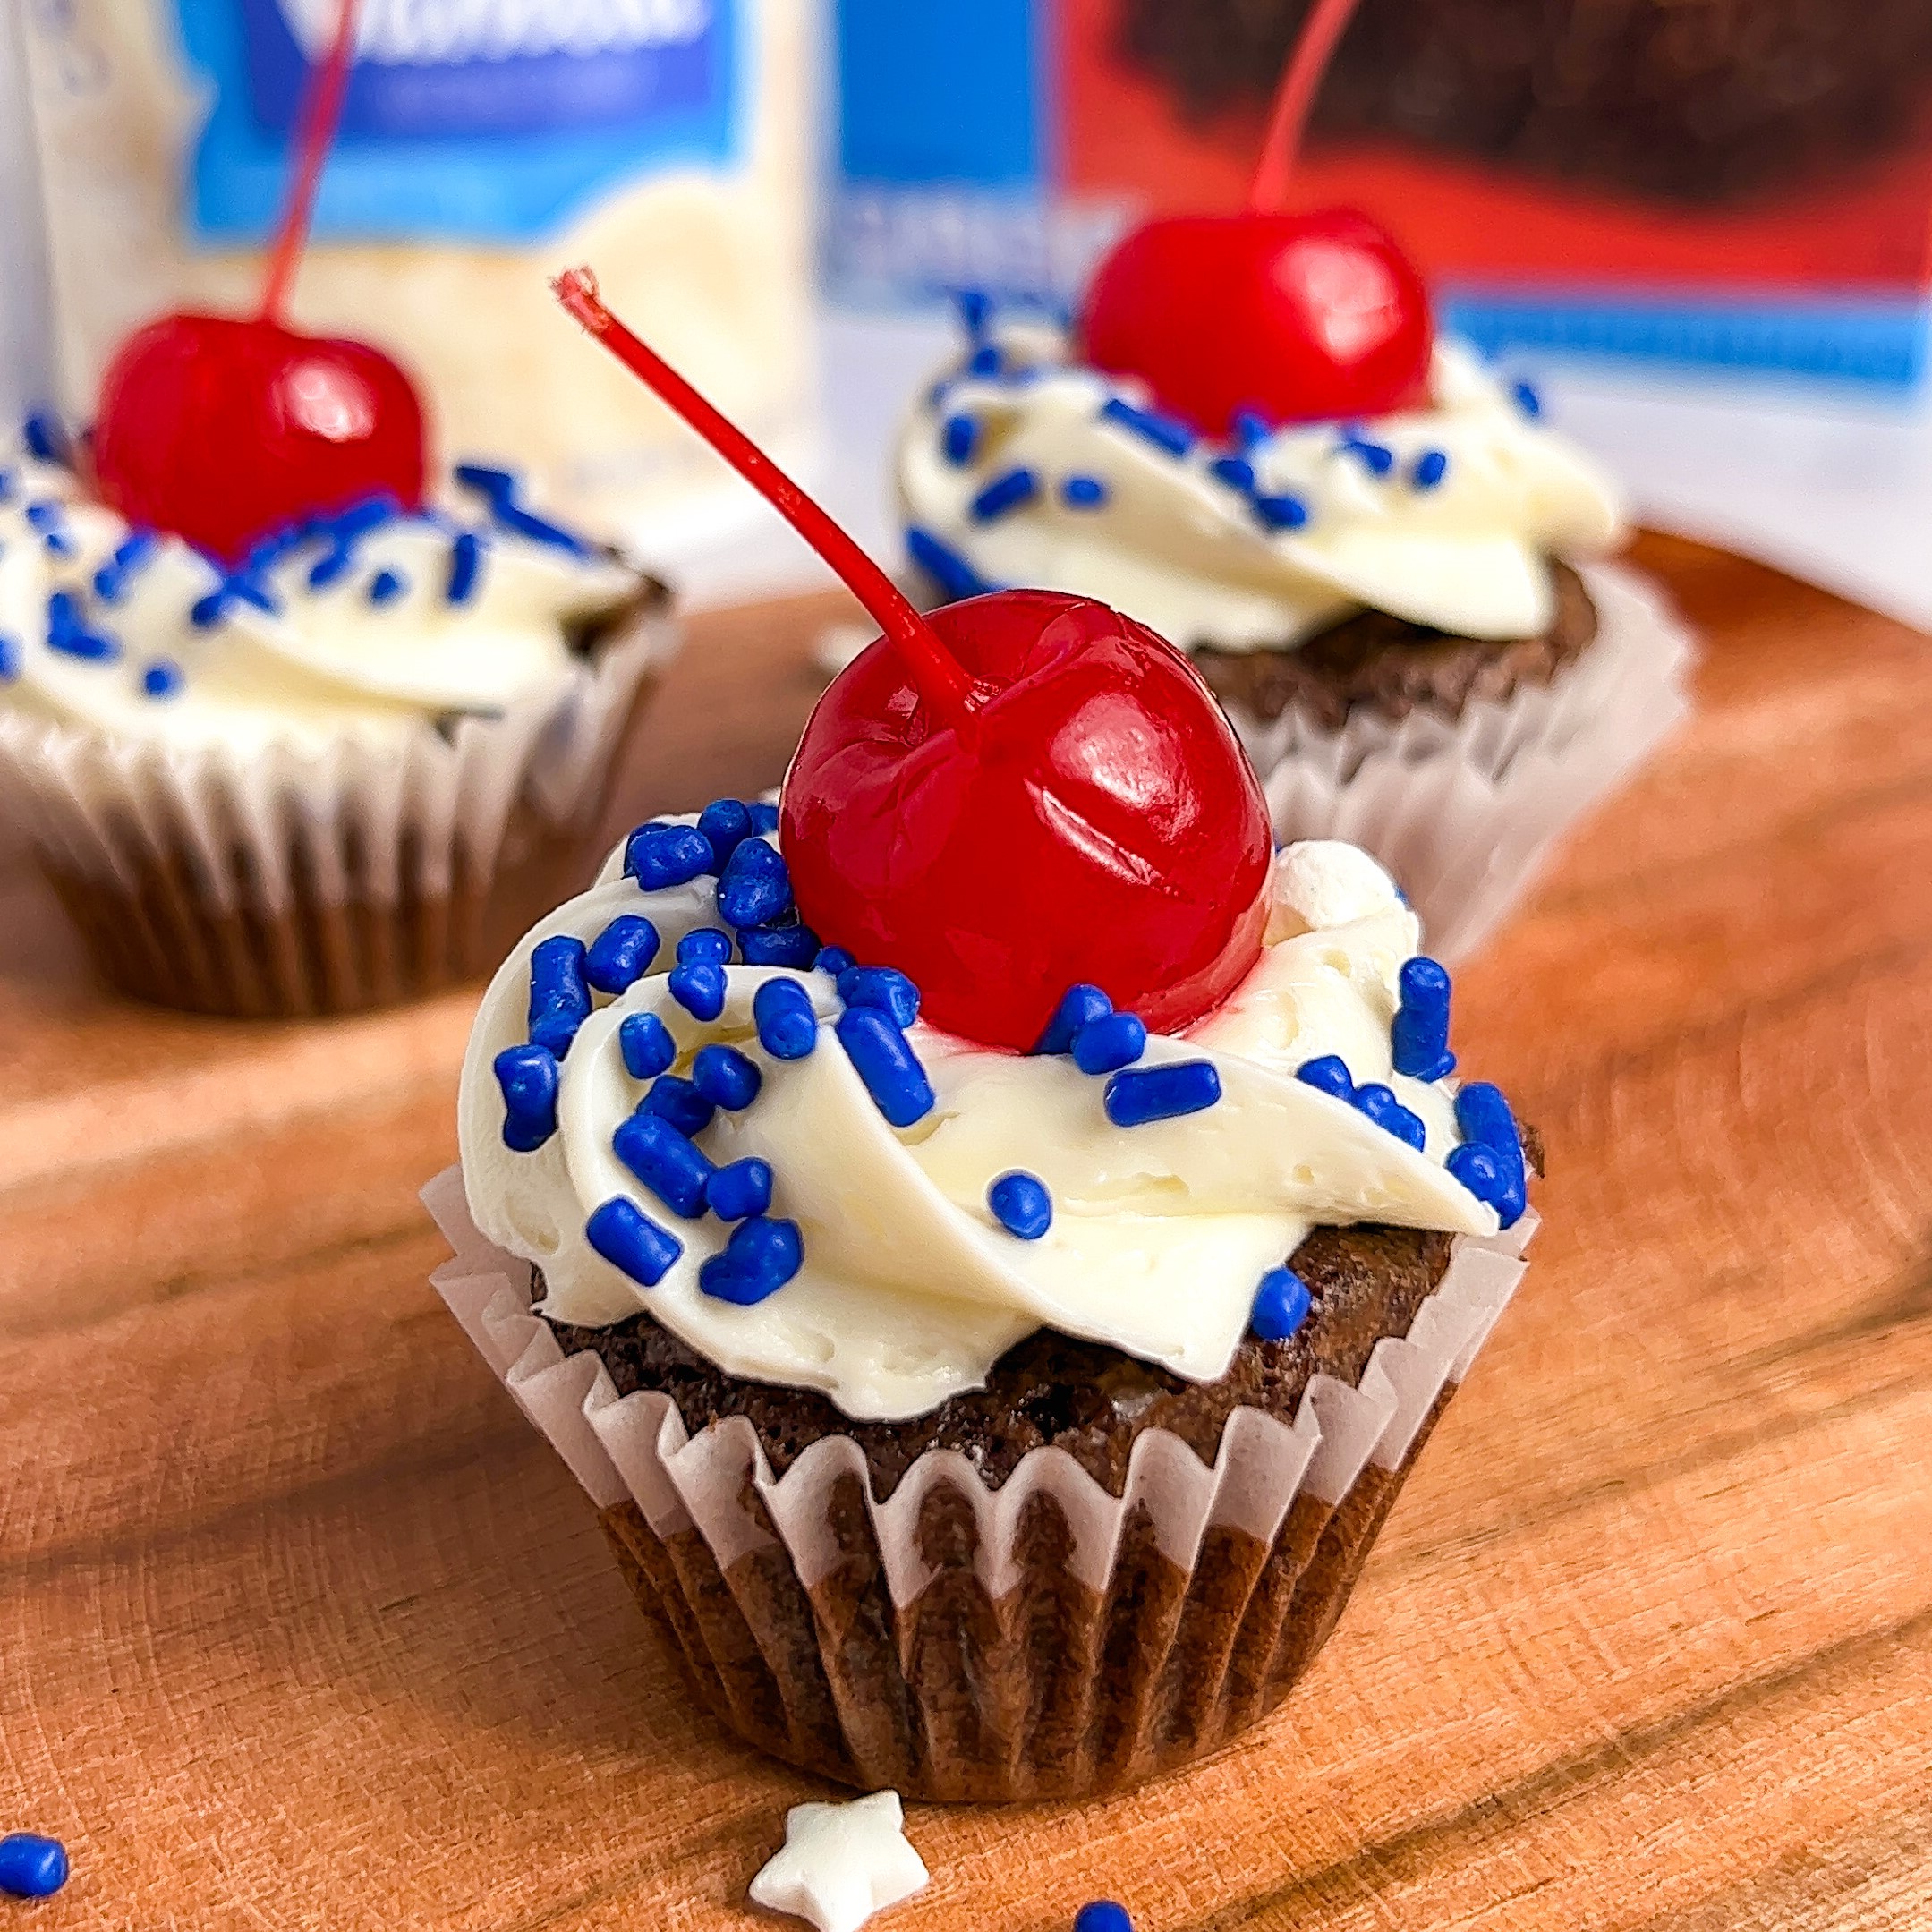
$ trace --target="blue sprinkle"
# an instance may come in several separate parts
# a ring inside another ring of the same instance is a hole
[[[15,475],[11,468],[0,468],[0,504],[4,504],[10,501],[13,494],[15,487]]]
[[[190,609],[190,622],[196,630],[209,630],[220,625],[227,615],[227,601],[218,588],[194,601]]]
[[[1252,508],[1258,521],[1268,530],[1292,530],[1303,528],[1309,520],[1307,507],[1301,498],[1288,493],[1256,495],[1252,500]]]
[[[445,599],[451,606],[464,606],[472,600],[480,581],[482,553],[482,540],[472,532],[461,532],[454,538],[451,547],[448,574],[445,588]]]
[[[1249,1328],[1263,1340],[1286,1341],[1299,1330],[1310,1311],[1311,1294],[1301,1278],[1290,1268],[1284,1266],[1271,1270],[1262,1277],[1251,1306]]]
[[[667,985],[672,998],[701,1022],[715,1021],[723,1009],[727,983],[724,966],[709,961],[676,966],[667,977]]]
[[[1082,1073],[1093,1076],[1112,1073],[1141,1059],[1148,1036],[1145,1024],[1134,1014],[1116,1012],[1090,1021],[1075,1034],[1071,1048],[1072,1057]]]
[[[1273,426],[1264,415],[1252,408],[1235,411],[1232,420],[1232,438],[1238,447],[1244,451],[1251,450],[1257,444],[1267,439],[1273,432]]]
[[[733,850],[719,877],[716,896],[719,913],[731,927],[741,929],[771,924],[791,910],[793,899],[788,871],[779,850],[762,838],[747,838]]]
[[[961,325],[971,337],[977,338],[983,335],[991,317],[992,305],[991,297],[984,290],[975,288],[963,288],[955,292],[954,297]]]
[[[1412,487],[1418,491],[1426,491],[1435,489],[1443,481],[1450,464],[1446,453],[1432,448],[1420,454],[1410,467],[1409,480]]]
[[[663,1204],[683,1218],[696,1219],[704,1212],[706,1190],[714,1165],[685,1135],[660,1115],[639,1110],[620,1123],[613,1135],[612,1148],[617,1158]]]
[[[180,666],[172,660],[157,659],[146,666],[140,677],[144,694],[151,699],[164,699],[176,695],[185,685],[185,677]]]
[[[765,1161],[750,1156],[715,1169],[708,1182],[706,1198],[711,1212],[722,1221],[736,1221],[767,1213],[772,1201],[774,1184],[773,1170]]]
[[[778,1060],[796,1060],[808,1056],[817,1045],[819,1022],[811,998],[801,984],[793,980],[775,979],[759,986],[753,996],[753,1017],[762,1046]]]
[[[491,502],[514,496],[519,486],[519,480],[514,472],[503,468],[470,463],[455,465],[452,474],[459,485],[480,494]]]
[[[906,549],[914,564],[935,583],[946,601],[956,601],[986,593],[996,586],[983,577],[966,558],[941,540],[918,526],[909,526],[906,532]]]
[[[279,606],[267,590],[244,574],[237,573],[225,580],[222,589],[223,595],[231,600],[243,602],[268,615],[278,615]]]
[[[916,987],[904,973],[893,968],[851,966],[839,974],[837,982],[838,995],[847,1007],[881,1009],[889,1014],[895,1025],[902,1029],[912,1025],[918,1014],[920,997]]]
[[[834,945],[829,945],[822,948],[813,963],[816,969],[829,974],[836,979],[838,975],[855,964],[855,957],[848,949]]]
[[[1424,1148],[1425,1127],[1419,1117],[1403,1106],[1390,1087],[1379,1083],[1368,1083],[1358,1087],[1353,1096],[1353,1105],[1372,1121],[1418,1152]]]
[[[28,414],[23,423],[22,438],[29,452],[39,461],[65,464],[71,445],[65,428],[52,412],[38,410]]]
[[[690,1079],[667,1073],[657,1079],[644,1097],[640,1111],[660,1118],[688,1137],[705,1130],[716,1114],[714,1105],[699,1094]]]
[[[582,940],[569,934],[557,934],[540,942],[532,953],[529,1009],[529,1039],[562,1058],[566,1054],[581,1026],[592,1009],[586,973],[587,949]]]
[[[1502,1165],[1491,1149],[1468,1141],[1451,1150],[1444,1163],[1448,1172],[1478,1200],[1495,1207],[1507,1192]]]
[[[1296,1077],[1300,1081],[1344,1102],[1353,1102],[1355,1089],[1351,1076],[1344,1060],[1338,1055],[1326,1055],[1306,1060],[1297,1068]]]
[[[702,1046],[693,1059],[692,1081],[698,1093],[713,1105],[729,1111],[739,1111],[753,1103],[762,1085],[762,1077],[758,1066],[739,1051],[728,1045],[715,1043]]]
[[[54,529],[45,533],[42,540],[44,547],[48,554],[62,558],[71,557],[77,554],[76,547],[71,536],[63,530]]]
[[[531,1153],[544,1144],[557,1130],[556,1105],[561,1073],[555,1055],[540,1046],[525,1044],[508,1047],[495,1057],[491,1066],[503,1096],[506,1111],[502,1136],[506,1146],[517,1153]]]
[[[1025,1241],[1039,1239],[1049,1229],[1052,1219],[1051,1199],[1047,1188],[1036,1177],[1024,1170],[1014,1170],[998,1177],[988,1188],[987,1204],[995,1219],[1009,1231]]]
[[[679,940],[676,949],[676,959],[679,965],[722,965],[730,961],[735,946],[730,935],[718,927],[705,927],[693,930]]]
[[[874,1006],[848,1006],[835,1023],[838,1038],[881,1113],[895,1128],[909,1128],[932,1109],[935,1098],[923,1067],[889,1014]]]
[[[82,617],[80,605],[73,592],[63,590],[53,592],[48,598],[47,642],[50,649],[75,658],[90,661],[109,661],[119,655],[120,647],[113,637],[89,629]]]
[[[1006,471],[985,485],[971,500],[967,509],[975,521],[983,523],[992,521],[1034,499],[1039,492],[1039,481],[1036,472],[1023,466]]]
[[[619,1026],[619,1049],[627,1072],[635,1081],[650,1080],[669,1068],[678,1057],[675,1039],[659,1015],[650,1013],[626,1015]]]
[[[774,803],[757,801],[751,804],[750,808],[753,831],[761,836],[776,834],[779,828],[779,806]]]
[[[1003,366],[1003,356],[996,345],[987,344],[977,348],[968,359],[966,367],[968,374],[975,377],[991,377],[1000,373]]]
[[[58,527],[64,515],[64,506],[55,499],[36,499],[29,502],[24,508],[25,520],[31,529],[43,533]]]
[[[956,413],[946,418],[942,430],[942,447],[946,459],[955,466],[964,466],[971,463],[977,449],[980,438],[980,425],[977,418],[964,413]]]
[[[1465,1141],[1486,1149],[1495,1160],[1500,1181],[1499,1196],[1487,1202],[1498,1211],[1502,1227],[1508,1228],[1519,1219],[1527,1205],[1527,1173],[1520,1136],[1503,1094],[1491,1083],[1475,1082],[1461,1088],[1454,1100],[1457,1122]]]
[[[589,983],[595,990],[612,995],[621,994],[647,972],[660,950],[660,940],[657,927],[648,919],[637,915],[621,915],[612,919],[589,945],[584,970]]]
[[[1355,456],[1375,476],[1385,476],[1392,471],[1395,461],[1393,450],[1385,446],[1351,435],[1340,445],[1342,450]]]
[[[497,524],[530,540],[580,557],[592,555],[595,547],[580,536],[528,510],[518,502],[519,481],[512,472],[486,465],[464,464],[456,466],[453,473],[457,483],[482,496]]]
[[[1429,1082],[1439,1080],[1455,1069],[1455,1056],[1448,1051],[1451,983],[1447,971],[1435,960],[1419,956],[1405,962],[1399,977],[1400,1002],[1392,1026],[1392,1065],[1396,1073]]]
[[[1544,405],[1539,393],[1532,384],[1526,380],[1519,380],[1513,384],[1510,392],[1512,399],[1525,416],[1532,420],[1539,419],[1544,414]]]
[[[1032,1050],[1034,1054],[1057,1054],[1070,1051],[1075,1036],[1085,1026],[1112,1012],[1111,1000],[1100,987],[1082,982],[1070,986],[1062,996],[1046,1026]]]
[[[370,604],[379,608],[402,598],[407,587],[405,579],[396,570],[385,567],[378,571],[370,581],[366,594]]]
[[[0,632],[0,682],[12,682],[19,677],[21,666],[20,647],[14,639]]]
[[[660,890],[685,883],[709,871],[713,857],[709,841],[696,828],[653,821],[634,830],[626,845],[625,872],[645,891]]]
[[[797,924],[753,928],[739,933],[739,947],[744,961],[749,965],[786,967],[801,970],[810,967],[821,949],[817,933],[808,927]]]
[[[755,1215],[737,1222],[722,1254],[708,1260],[700,1269],[700,1289],[715,1298],[747,1306],[761,1302],[794,1277],[803,1264],[803,1242],[796,1221]]]
[[[589,1217],[585,1225],[586,1238],[595,1252],[645,1287],[652,1287],[660,1281],[683,1252],[683,1243],[623,1196],[615,1196],[600,1204]]]
[[[1135,406],[1119,397],[1112,397],[1102,407],[1102,419],[1117,423],[1176,456],[1184,456],[1194,445],[1194,434],[1187,426],[1169,417]]]
[[[326,589],[347,574],[353,562],[353,550],[348,544],[336,544],[311,566],[306,579],[310,590],[319,592]]]
[[[1217,1069],[1210,1061],[1197,1060],[1124,1070],[1111,1075],[1103,1092],[1103,1104],[1108,1119],[1118,1127],[1132,1127],[1184,1116],[1207,1109],[1221,1099],[1221,1089]]]
[[[1068,507],[1079,510],[1089,510],[1102,506],[1108,501],[1110,494],[1109,487],[1102,479],[1089,475],[1077,474],[1063,479],[1060,492],[1061,500]]]
[[[132,532],[114,550],[111,557],[111,566],[123,574],[130,574],[141,567],[154,557],[159,547],[159,539],[156,532],[149,529],[138,529]]]
[[[1255,472],[1252,464],[1242,456],[1224,455],[1214,460],[1210,465],[1210,473],[1229,487],[1243,494],[1251,493],[1255,487]]]
[[[47,1898],[57,1893],[66,1883],[70,1869],[67,1851],[59,1841],[35,1834],[15,1833],[0,1839],[0,1893],[23,1899]]]
[[[712,871],[720,872],[736,848],[753,834],[752,811],[743,801],[725,797],[708,804],[699,817],[696,829],[709,842],[712,850]]]

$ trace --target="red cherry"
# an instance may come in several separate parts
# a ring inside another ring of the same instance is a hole
[[[427,469],[423,410],[407,377],[389,357],[365,343],[307,336],[269,320],[191,314],[169,314],[142,328],[120,349],[106,376],[92,440],[96,481],[103,499],[132,524],[171,532],[231,564],[239,564],[256,540],[287,523],[333,512],[384,491],[409,508],[420,506]]]
[[[1267,812],[1253,772],[1222,714],[1183,656],[1145,627],[1097,602],[1045,591],[1001,592],[944,607],[927,619],[982,694],[962,719],[937,717],[891,643],[881,638],[839,675],[814,709],[784,784],[780,839],[804,923],[867,962],[898,966],[921,988],[923,1016],[941,1029],[1022,1051],[1036,1042],[1068,985],[1091,982],[1158,1031],[1176,1031],[1220,1004],[1260,956],[1272,847]]]
[[[1095,367],[1146,382],[1158,405],[1214,437],[1230,434],[1237,412],[1252,408],[1272,421],[1377,415],[1426,402],[1434,332],[1426,291],[1417,271],[1385,231],[1358,210],[1332,209],[1298,214],[1255,212],[1169,218],[1133,230],[1103,261],[1090,285],[1079,327],[1083,353]]]

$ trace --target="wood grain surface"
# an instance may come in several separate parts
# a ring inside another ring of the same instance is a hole
[[[908,1829],[934,1873],[931,1893],[879,1922],[898,1932],[1063,1932],[1085,1898],[1120,1898],[1143,1932],[1242,1927],[1802,1932],[1932,1924],[1932,645],[1894,625],[1718,552],[1650,539],[1639,549],[1707,637],[1698,716],[1641,780],[1588,826],[1497,947],[1459,975],[1457,1046],[1543,1127],[1553,1166],[1531,1274],[1394,1512],[1344,1623],[1305,1684],[1272,1720],[1193,1773],[1106,1804],[1026,1811],[912,1809]],[[711,1928],[753,1923],[745,1888],[811,1781],[756,1758],[694,1710],[624,1590],[580,1491],[503,1394],[425,1283],[441,1252],[415,1190],[453,1154],[453,1084],[474,993],[350,1023],[250,1027],[142,1011],[90,989],[46,895],[17,860],[0,881],[0,1831],[32,1826],[69,1842],[76,1876],[57,1901],[0,1912],[33,1928]],[[775,781],[813,689],[803,656],[830,597],[702,619],[662,694],[629,790],[637,813]]]

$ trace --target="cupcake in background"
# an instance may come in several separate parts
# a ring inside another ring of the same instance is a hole
[[[460,467],[442,506],[405,513],[379,495],[269,532],[233,568],[178,538],[133,528],[96,499],[60,432],[38,419],[0,472],[0,787],[101,973],[123,992],[191,1010],[251,1018],[347,1011],[409,998],[489,970],[517,931],[594,870],[609,779],[631,723],[677,641],[665,586],[613,552],[533,514],[505,471]]]

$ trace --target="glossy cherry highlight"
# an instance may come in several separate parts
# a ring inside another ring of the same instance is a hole
[[[104,379],[92,438],[95,481],[102,498],[132,524],[173,532],[234,566],[261,537],[292,522],[336,512],[372,495],[387,494],[406,508],[420,506],[427,469],[425,411],[408,377],[388,355],[361,341],[310,336],[285,325],[283,309],[306,241],[319,178],[339,116],[353,47],[356,0],[343,0],[330,51],[312,74],[296,142],[296,166],[260,311],[252,319],[177,311],[143,326],[117,352]]]
[[[1088,982],[1160,1030],[1182,1028],[1226,999],[1260,957],[1272,844],[1266,808],[1253,771],[1219,708],[1185,657],[1145,627],[1094,601],[1043,591],[1009,591],[971,599],[923,617],[823,511],[609,312],[581,269],[558,280],[563,304],[758,487],[840,574],[886,633],[836,678],[813,711],[785,781],[779,833],[798,911],[805,924],[869,965],[898,967],[919,985],[923,1018],[973,1040],[1023,1050],[1034,1044],[1068,985]]]

